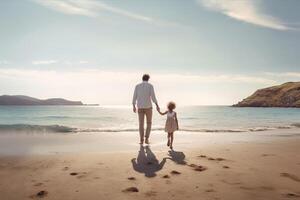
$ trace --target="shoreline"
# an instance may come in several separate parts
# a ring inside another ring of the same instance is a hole
[[[59,134],[50,134],[46,133],[34,134],[0,134],[0,155],[39,155],[71,153],[119,152],[132,152],[139,147],[139,137],[138,132],[112,133],[110,132],[97,133],[89,132],[91,133]],[[183,132],[181,131],[175,132],[174,147],[179,149],[188,150],[193,150],[199,148],[225,144],[230,145],[236,143],[247,142],[245,143],[254,142],[270,142],[287,138],[300,138],[300,129],[278,129],[276,130],[261,131],[255,132],[221,133],[205,133]],[[163,150],[167,152],[168,148],[166,145],[166,134],[161,131],[152,131],[150,139],[150,146],[155,150]]]

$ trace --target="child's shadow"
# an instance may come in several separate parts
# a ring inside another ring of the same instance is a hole
[[[138,157],[131,160],[132,164],[134,170],[141,173],[144,173],[146,177],[153,177],[157,175],[156,172],[160,171],[162,169],[166,162],[166,158],[163,158],[163,159],[160,163],[157,159],[154,153],[151,151],[150,146],[145,146],[141,145],[140,148],[138,155]]]
[[[185,161],[185,157],[186,157],[184,153],[179,151],[170,150],[169,152],[169,156],[171,156],[167,159],[169,159],[176,163],[176,164],[185,165],[188,163]]]

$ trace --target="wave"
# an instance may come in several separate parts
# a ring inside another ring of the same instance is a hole
[[[135,132],[139,130],[135,128],[131,128],[115,129],[113,128],[109,129],[93,128],[79,128],[74,132],[80,132],[84,133],[85,132],[95,132],[95,133],[97,132],[101,133],[101,132],[105,133],[106,132]],[[150,130],[155,131],[162,131],[165,129],[161,128],[153,128]]]
[[[59,125],[41,125],[21,124],[4,124],[0,126],[0,132],[14,132],[37,133],[109,133],[130,132],[138,132],[138,128],[76,128],[67,126]],[[278,129],[283,129],[300,128],[300,124],[293,124],[289,126],[266,127],[260,127],[240,129],[197,129],[185,128],[179,130],[185,132],[210,133],[231,133],[254,132],[259,132]],[[152,128],[152,131],[164,131],[164,128]]]
[[[59,116],[54,115],[52,116],[39,117],[39,118],[46,119],[63,119],[74,118],[69,116],[65,116],[57,115]]]
[[[0,125],[0,132],[19,132],[38,133],[71,133],[77,130],[75,129],[77,128],[66,127],[68,126],[54,125],[39,125],[21,124],[13,124],[9,125]]]
[[[300,123],[293,123],[292,126],[295,127],[300,128]]]
[[[88,117],[84,116],[84,117],[77,116],[73,117],[75,116],[69,116],[53,115],[48,115],[50,116],[38,117],[34,119],[70,119],[74,120],[81,119],[88,120],[86,119],[91,120],[107,119],[114,119],[111,117]]]

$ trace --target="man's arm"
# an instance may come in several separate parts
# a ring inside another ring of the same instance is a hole
[[[133,107],[133,112],[135,113],[136,112],[136,108],[137,94],[137,87],[135,87],[133,97],[132,103]]]
[[[168,111],[162,112],[159,110],[158,109],[159,114],[163,115],[167,114]]]
[[[151,86],[151,98],[152,100],[155,104],[158,111],[160,110],[156,97],[154,90],[154,88],[155,87]]]

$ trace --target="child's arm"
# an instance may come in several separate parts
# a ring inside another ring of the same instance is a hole
[[[167,111],[163,112],[162,113],[159,109],[158,112],[162,115],[168,114],[167,113]]]
[[[177,117],[177,113],[175,111],[175,119],[177,126],[177,130],[179,130],[179,126]]]

